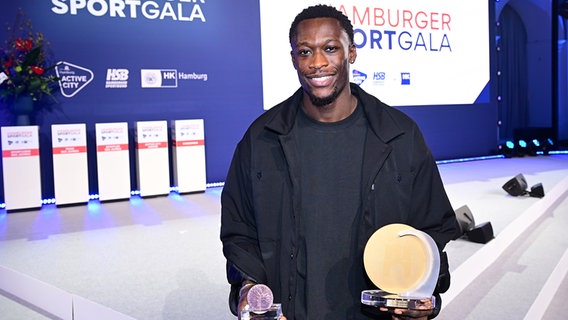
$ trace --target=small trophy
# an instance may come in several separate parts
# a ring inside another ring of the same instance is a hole
[[[361,302],[366,305],[381,307],[407,309],[419,309],[430,301],[432,307],[435,306],[435,298],[433,294],[438,279],[440,264],[440,259],[437,246],[433,239],[427,234],[404,224],[390,224],[379,229],[369,238],[364,251],[364,268],[371,280],[380,290],[363,290],[361,296]]]
[[[270,288],[263,284],[256,284],[250,288],[247,294],[247,298],[248,304],[243,309],[241,313],[241,320],[278,320],[282,315],[281,304],[273,304],[273,294]]]

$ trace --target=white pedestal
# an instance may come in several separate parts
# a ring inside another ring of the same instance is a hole
[[[138,121],[135,129],[136,150],[137,176],[138,188],[142,197],[147,196],[164,195],[169,194],[170,190],[169,167],[168,140],[167,121]]]
[[[172,126],[173,147],[172,151],[173,159],[173,171],[174,183],[177,188],[179,193],[187,193],[192,192],[205,191],[206,187],[206,166],[205,149],[204,126],[203,119],[193,119],[191,120],[176,120],[172,121]]]
[[[128,133],[128,124],[125,122],[117,123],[99,123],[95,124],[97,151],[98,194],[101,201],[121,199],[126,199],[130,197],[131,186],[130,183],[130,165]]]
[[[33,208],[37,208],[41,206],[42,197],[41,190],[41,182],[38,126],[14,126],[14,127],[1,127],[2,156],[3,172],[4,196],[6,210],[11,210]]]
[[[55,203],[59,205],[89,202],[88,172],[87,155],[86,132],[85,124],[60,124],[58,125],[52,125],[52,144],[54,183],[55,189]]]

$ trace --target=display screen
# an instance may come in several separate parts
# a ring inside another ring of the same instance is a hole
[[[350,80],[391,106],[450,105],[462,105],[488,102],[488,96],[490,73],[488,3],[484,1],[420,0],[395,0],[367,1],[363,0],[341,1],[330,0],[326,2],[342,11],[351,21],[354,27],[354,41],[357,48],[357,60],[351,65]],[[264,108],[268,109],[285,99],[299,87],[297,75],[291,61],[288,34],[291,22],[302,9],[320,1],[287,1],[285,6],[277,6],[268,0],[260,0],[261,22],[263,96]]]

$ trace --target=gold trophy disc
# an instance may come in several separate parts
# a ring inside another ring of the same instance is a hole
[[[410,293],[423,282],[425,277],[431,272],[428,250],[425,243],[417,237],[413,236],[400,235],[408,231],[417,230],[405,224],[390,224],[379,229],[369,238],[364,251],[364,267],[370,279],[378,288],[392,294],[404,295],[406,293]]]

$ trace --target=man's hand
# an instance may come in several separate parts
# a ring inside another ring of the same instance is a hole
[[[237,308],[238,319],[240,320],[242,311],[248,304],[247,297],[248,292],[255,284],[254,282],[247,280],[245,281],[244,281],[239,292],[239,302]]]
[[[239,293],[239,301],[237,309],[238,315],[238,319],[241,320],[241,313],[244,308],[248,305],[247,295],[249,291],[256,283],[248,280],[244,282],[243,283]],[[286,320],[286,316],[282,316],[278,319],[281,320]]]
[[[434,307],[431,299],[424,299],[420,301],[420,305],[417,305],[415,309],[396,309],[381,307],[380,310],[382,311],[391,313],[393,320],[406,320],[410,319],[417,320],[427,320],[429,316],[433,313],[433,309]]]

